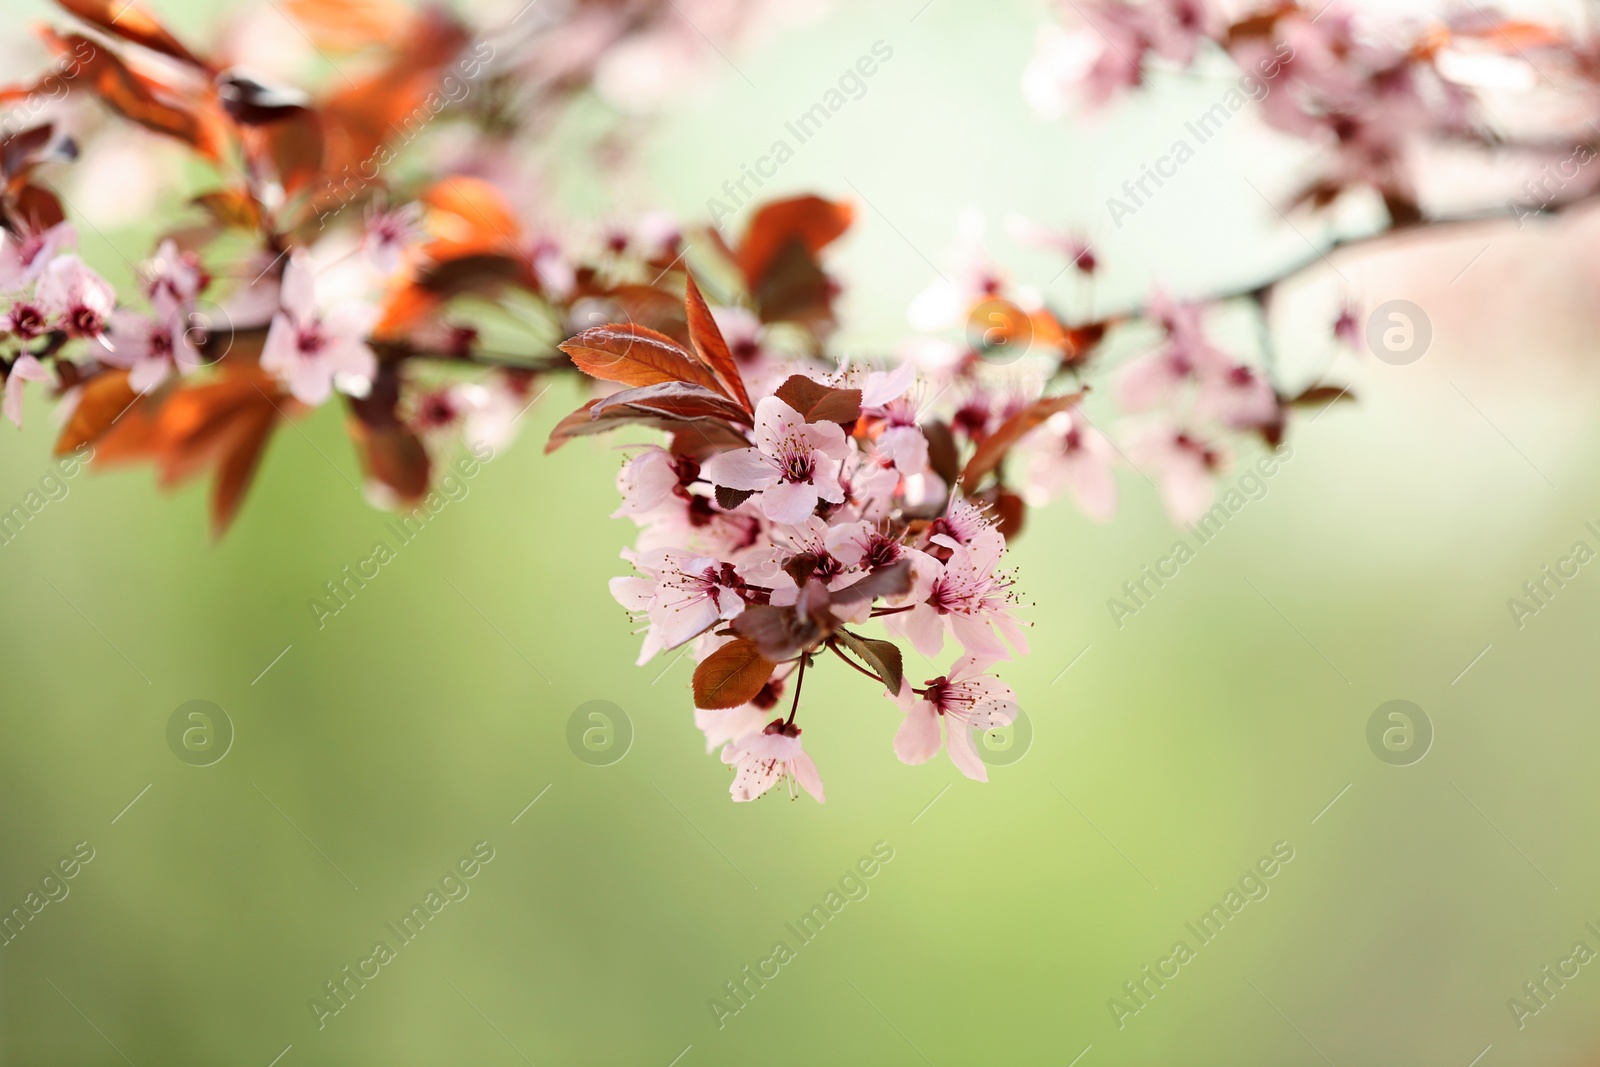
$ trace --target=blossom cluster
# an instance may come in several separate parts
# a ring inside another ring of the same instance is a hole
[[[1010,724],[1017,714],[1014,692],[988,672],[995,663],[1027,650],[997,517],[961,491],[966,471],[936,470],[929,439],[950,440],[913,364],[878,370],[757,354],[736,356],[691,276],[687,282],[689,346],[634,324],[609,324],[585,331],[561,346],[586,373],[628,387],[584,407],[566,425],[643,423],[669,432],[670,447],[644,446],[626,461],[618,477],[624,515],[640,526],[637,544],[625,554],[637,573],[611,581],[612,595],[643,624],[642,665],[658,654],[685,647],[694,658],[695,721],[735,774],[730,792],[737,801],[754,800],[782,781],[824,800],[823,786],[796,722],[806,672],[827,652],[867,677],[905,715],[893,747],[905,763],[925,763],[943,747],[963,775],[987,781],[972,733]],[[901,640],[931,660],[953,643],[960,651],[946,671],[919,684],[907,676]],[[889,637],[870,637],[862,628],[878,619]],[[1035,403],[1065,410],[1073,395]],[[747,380],[778,384],[752,390]]]

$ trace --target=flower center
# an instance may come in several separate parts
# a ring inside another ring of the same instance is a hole
[[[102,332],[104,322],[103,318],[97,311],[82,305],[77,305],[70,309],[67,316],[69,331],[79,336],[95,336]]]
[[[809,450],[792,446],[785,449],[781,462],[781,471],[783,479],[790,483],[810,483],[815,471],[815,461],[813,453]]]

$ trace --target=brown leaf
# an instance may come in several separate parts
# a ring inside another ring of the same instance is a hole
[[[635,386],[644,386],[667,382],[690,382],[721,393],[721,387],[713,374],[686,350],[664,335],[634,324],[623,323],[594,327],[559,345],[579,369],[595,378]]]
[[[194,197],[190,203],[202,208],[224,227],[253,231],[260,226],[261,218],[259,206],[247,192],[239,189],[217,189]]]
[[[196,56],[172,35],[139,0],[55,0],[62,8],[105,31],[146,48],[202,69],[207,69],[207,64]]]
[[[823,385],[804,375],[791,375],[773,394],[803,416],[808,423],[827,421],[849,424],[860,416],[861,389],[837,389]]]
[[[65,220],[65,214],[59,199],[50,191],[36,185],[25,185],[0,201],[0,222],[23,232],[41,232]]]
[[[115,368],[95,376],[83,384],[77,403],[55,446],[55,455],[64,455],[99,439],[135,401],[139,395],[128,385],[129,371]]]
[[[910,560],[902,559],[879,569],[850,585],[831,594],[831,603],[835,605],[847,605],[875,599],[881,596],[899,596],[908,593],[912,587],[912,573]]]
[[[755,643],[749,639],[737,638],[715,651],[697,666],[693,676],[694,705],[703,710],[734,708],[747,703],[758,694],[774,671],[776,664],[762,656]]]
[[[200,386],[181,385],[152,395],[128,409],[95,443],[95,463],[153,461],[158,466],[162,487],[172,487],[215,465],[217,473],[211,504],[213,534],[220,536],[236,515],[258,465],[266,442],[279,422],[302,409],[290,398],[282,394],[276,381],[253,364],[229,362],[221,377]]]
[[[269,158],[286,195],[292,196],[305,190],[323,173],[326,154],[323,120],[318,112],[308,107],[286,113],[272,122],[246,130],[245,135]],[[320,230],[325,220],[316,217]]]
[[[805,324],[826,324],[833,320],[832,302],[836,292],[834,284],[824,271],[816,257],[796,238],[779,249],[751,292],[760,320],[765,323],[794,322]]]
[[[346,82],[320,108],[328,129],[329,158],[326,163],[327,174],[340,174],[346,166],[356,169],[393,140],[410,141],[446,102],[438,95],[439,109],[429,104],[447,69],[456,61],[471,38],[465,26],[442,6],[431,6],[414,13],[407,24],[389,36],[395,42],[389,60],[378,72],[353,83]]]
[[[1319,407],[1341,401],[1355,401],[1356,397],[1347,386],[1322,385],[1310,387],[1287,402],[1291,405],[1301,407]]]
[[[1010,417],[981,442],[963,472],[960,481],[969,491],[999,466],[1012,446],[1030,431],[1041,425],[1055,413],[1069,409],[1082,400],[1085,390],[1054,397],[1041,398]]]
[[[754,495],[755,490],[739,490],[717,485],[715,489],[715,498],[719,506],[725,510],[731,511],[737,508],[747,500]]]
[[[823,248],[843,234],[851,224],[855,212],[849,203],[832,202],[811,194],[765,204],[756,210],[748,225],[736,255],[736,261],[752,294],[761,288],[762,281],[782,251],[793,243],[814,259]]]
[[[266,445],[277,425],[279,414],[269,406],[262,405],[245,409],[235,421],[228,438],[221,448],[211,498],[211,531],[214,538],[220,538],[234,520],[257,470]]]
[[[675,434],[675,451],[698,458],[717,452],[748,446],[748,439],[727,424],[714,418],[688,419],[663,414],[659,411],[623,403],[613,403],[601,410],[600,405],[614,398],[590,401],[561,420],[552,430],[545,448],[546,453],[553,452],[572,438],[599,434],[627,425],[643,425]],[[732,403],[724,399],[723,403],[732,408]]]
[[[356,421],[351,427],[351,434],[360,447],[363,464],[368,475],[392,489],[403,502],[414,503],[425,496],[429,488],[431,463],[423,443],[414,433],[402,427],[373,428]]]
[[[761,655],[774,662],[789,659],[812,647],[827,635],[815,620],[802,620],[794,607],[779,607],[768,605],[749,606],[732,621],[731,626],[734,632],[754,642]]]
[[[1020,535],[1025,525],[1026,505],[1021,496],[1008,490],[1001,490],[996,493],[991,506],[998,521],[997,528],[1008,543]]]
[[[928,442],[928,455],[930,467],[946,485],[953,485],[961,472],[959,450],[948,424],[939,419],[931,419],[921,424],[920,428]]]
[[[187,94],[149,74],[135,70],[103,46],[98,47],[80,35],[57,36],[46,30],[46,41],[58,55],[81,55],[86,48],[90,58],[77,60],[80,74],[69,85],[87,85],[110,108],[135,123],[188,144],[212,161],[222,160],[228,140],[229,122],[214,99]]]
[[[705,300],[691,274],[686,274],[686,306],[690,341],[697,355],[714,373],[726,393],[734,399],[748,412],[754,411],[736,362]]]
[[[684,382],[669,381],[620,391],[602,399],[595,406],[590,417],[603,418],[616,406],[623,405],[642,411],[683,419],[711,419],[753,425],[752,415],[726,397],[702,386]]]

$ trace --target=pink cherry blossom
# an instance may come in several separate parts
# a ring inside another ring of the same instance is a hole
[[[55,258],[59,250],[76,243],[76,231],[70,223],[62,222],[45,230],[25,233],[20,236],[0,231],[0,293],[17,293],[34,284]]]
[[[145,263],[142,272],[143,289],[156,309],[175,309],[183,307],[195,300],[207,280],[198,256],[191,252],[182,252],[172,239],[162,241],[153,257]]]
[[[1030,439],[1033,450],[1028,468],[1028,494],[1030,503],[1042,504],[1066,490],[1084,514],[1097,521],[1108,521],[1115,513],[1118,499],[1116,479],[1113,470],[1116,452],[1110,441],[1079,412],[1073,411],[1056,413]]]
[[[624,464],[618,475],[617,486],[623,497],[623,505],[611,517],[636,516],[648,514],[663,504],[679,485],[679,471],[673,455],[665,449],[652,446],[642,450]]]
[[[948,562],[943,563],[928,553],[912,550],[914,581],[912,610],[885,618],[889,631],[905,635],[922,655],[930,657],[940,654],[948,630],[968,653],[995,659],[1009,658],[1001,634],[1019,653],[1026,654],[1028,645],[1022,627],[1011,613],[1011,576],[993,570],[999,556],[978,556],[972,548],[958,547],[952,550]]]
[[[5,394],[3,402],[3,414],[18,427],[22,426],[23,382],[54,383],[54,377],[49,369],[43,366],[35,356],[24,353],[16,357],[5,379]]]
[[[411,201],[397,209],[388,211],[375,210],[368,212],[362,237],[361,251],[376,270],[383,275],[393,274],[411,251],[426,235],[423,204]]]
[[[108,364],[129,369],[129,386],[137,392],[146,393],[158,387],[176,367],[186,373],[198,366],[200,360],[187,335],[185,320],[180,311],[174,310],[165,316],[154,318],[127,311],[114,312],[108,339],[111,348],[100,358]]]
[[[803,749],[800,739],[801,729],[776,718],[764,728],[747,734],[726,746],[721,755],[722,762],[734,766],[736,773],[729,792],[735,802],[745,802],[757,799],[782,780],[787,782],[791,800],[798,795],[797,787],[802,788],[820,803],[825,802],[825,794],[815,763]]]
[[[1214,476],[1224,465],[1226,456],[1217,448],[1209,445],[1191,431],[1158,425],[1147,429],[1130,443],[1130,458],[1138,469],[1157,483],[1168,515],[1176,524],[1185,525],[1198,519],[1209,507],[1215,493]]]
[[[116,302],[116,294],[112,286],[87,266],[77,255],[60,255],[48,264],[37,283],[35,295],[38,306],[52,321],[53,328],[63,330],[69,337],[91,339],[107,345],[104,334]]]
[[[815,510],[819,500],[837,504],[846,499],[839,483],[839,466],[850,454],[841,426],[831,422],[807,423],[799,413],[775,396],[767,396],[756,405],[755,447],[722,452],[707,459],[702,474],[716,486],[759,492],[762,512],[773,522],[798,523]]]
[[[970,779],[987,782],[987,771],[974,746],[973,730],[983,731],[1011,724],[1019,713],[1015,695],[1009,686],[984,673],[991,662],[969,654],[956,660],[948,674],[928,681],[921,692],[915,691],[908,681],[902,681],[900,692],[892,697],[906,715],[894,739],[895,754],[906,764],[921,764],[932,758],[943,744],[956,767]],[[941,720],[944,728],[941,741]]]
[[[732,619],[744,609],[744,602],[737,591],[741,583],[732,565],[685,551],[662,548],[645,553],[633,560],[642,577],[614,577],[609,584],[613,596],[625,608],[648,619],[648,632],[637,664],[648,662],[658,651],[675,648],[694,638],[721,619]]]
[[[1195,405],[1195,416],[1214,420],[1231,429],[1248,429],[1266,426],[1276,422],[1280,415],[1278,399],[1271,385],[1260,372],[1244,364],[1237,364],[1223,373],[1206,375],[1202,381]]]
[[[308,405],[319,405],[329,398],[338,379],[349,378],[353,389],[376,375],[377,361],[365,338],[376,316],[371,309],[347,302],[324,316],[316,307],[313,274],[308,260],[298,253],[291,256],[284,269],[280,295],[280,309],[273,317],[260,360],[262,368],[280,377],[295,398]]]

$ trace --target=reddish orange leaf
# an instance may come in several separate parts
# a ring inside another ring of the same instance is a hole
[[[754,411],[736,362],[709,308],[691,274],[687,274],[686,294],[687,319],[691,344],[700,358],[714,373],[726,392],[747,411]]]
[[[65,10],[111,34],[202,69],[209,69],[208,65],[196,56],[170,33],[139,0],[55,0]]]
[[[82,386],[78,401],[55,446],[55,455],[64,455],[99,439],[132,405],[139,395],[128,385],[129,371],[113,369],[90,378]]]
[[[1041,398],[1010,417],[981,442],[962,474],[960,481],[969,491],[999,466],[1012,446],[1030,431],[1041,425],[1055,413],[1069,409],[1081,401],[1084,391],[1060,396]]]
[[[45,30],[46,42],[60,55],[82,55],[85,48],[91,58],[78,60],[81,72],[69,85],[86,84],[113,110],[139,125],[182,141],[214,161],[222,158],[231,125],[213,98],[189,95],[147,73],[137,71],[104,47],[95,45],[80,35],[59,36]]]
[[[697,666],[693,676],[695,707],[705,709],[722,709],[738,707],[754,698],[770,677],[776,665],[762,656],[753,641],[738,637],[715,651]]]
[[[713,374],[681,346],[664,335],[640,326],[625,323],[594,327],[559,345],[581,370],[593,377],[632,386],[644,386],[667,382],[690,382],[721,393],[722,389]]]
[[[847,230],[853,219],[854,211],[849,203],[829,201],[816,196],[808,195],[762,205],[751,219],[736,255],[736,261],[750,289],[754,291],[784,248],[796,242],[813,257]]]

